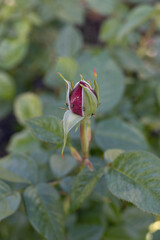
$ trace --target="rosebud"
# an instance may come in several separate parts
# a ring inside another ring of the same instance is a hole
[[[94,91],[91,87],[86,81],[82,80],[81,81],[77,83],[72,91],[69,96],[69,107],[72,112],[83,117],[85,117],[94,114],[97,108],[98,104],[98,102],[97,97]]]
[[[90,82],[86,82],[80,74],[81,80],[73,87],[71,83],[72,82],[67,81],[59,72],[59,74],[67,84],[66,104],[69,108],[69,110],[65,112],[63,120],[64,136],[64,145],[62,151],[62,155],[66,142],[66,140],[68,132],[77,124],[82,120],[85,118],[88,118],[95,113],[97,108],[100,103],[99,101],[99,97],[98,86],[96,81],[97,75],[96,71],[94,69],[94,90]]]

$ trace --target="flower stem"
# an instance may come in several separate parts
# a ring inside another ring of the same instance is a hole
[[[89,150],[90,134],[91,134],[90,127],[90,122],[86,122],[89,121],[85,119],[81,121],[80,130],[81,148],[82,146],[82,160],[85,165],[89,167],[88,168],[92,171],[93,171],[93,167],[91,162],[90,162],[88,158],[89,158]]]
[[[82,153],[82,159],[84,160],[88,158],[89,156],[89,152],[87,138],[86,123],[87,119],[86,121],[85,119],[81,121],[80,128],[80,137],[81,141]]]

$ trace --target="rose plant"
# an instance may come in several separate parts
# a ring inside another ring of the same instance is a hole
[[[92,0],[63,0],[59,1],[45,0],[34,1],[6,0],[0,2],[0,144],[0,239],[5,240],[64,240],[159,240],[160,218],[160,194],[159,121],[160,99],[159,65],[160,61],[159,39],[159,2],[152,0],[110,0],[104,1]],[[65,102],[65,83],[67,88]],[[66,101],[67,109],[63,108]]]
[[[94,70],[94,89],[81,75],[81,80],[74,86],[61,75],[67,85],[66,103],[69,108],[64,114],[63,121],[63,125],[57,117],[52,115],[39,117],[28,120],[27,123],[35,136],[44,142],[52,143],[53,146],[62,147],[62,159],[60,153],[52,154],[50,161],[50,165],[53,175],[49,176],[45,168],[43,174],[47,173],[46,176],[38,176],[38,171],[43,171],[32,160],[33,156],[29,156],[21,154],[13,154],[2,159],[0,163],[1,179],[1,208],[6,208],[8,210],[1,213],[1,219],[5,218],[16,211],[21,201],[21,191],[22,193],[26,213],[30,222],[35,229],[48,240],[54,239],[61,240],[74,236],[74,226],[68,229],[67,225],[70,217],[81,207],[85,209],[85,203],[88,201],[96,201],[97,196],[105,207],[105,198],[115,199],[109,192],[119,198],[132,203],[143,211],[160,216],[159,183],[160,185],[160,160],[154,155],[148,152],[142,151],[125,151],[122,149],[112,149],[105,151],[104,158],[96,157],[89,156],[89,145],[91,141],[91,132],[90,117],[95,113],[98,106],[100,104],[98,86],[96,80],[98,74]],[[80,139],[82,151],[82,157],[79,151],[79,144],[77,145],[78,151],[67,136],[69,132],[75,125],[79,126],[80,123]],[[117,128],[117,123],[120,127],[122,125],[116,119],[110,122],[105,120],[98,128],[97,136],[102,132],[102,137],[105,132],[105,128],[111,124]],[[105,225],[100,227],[97,225],[92,224],[98,232],[98,239],[107,234]],[[130,133],[142,144],[147,147],[139,135],[132,130]],[[13,190],[3,181],[11,182],[13,185]],[[68,147],[64,153],[64,148],[67,143]],[[126,126],[124,125],[122,130],[126,131]],[[57,190],[62,188],[62,192]],[[118,207],[116,203],[113,207]],[[121,132],[122,136],[126,134]],[[39,184],[37,181],[43,181]],[[91,200],[88,196],[92,196]],[[103,209],[100,212],[101,216]],[[24,171],[24,164],[26,166]]]

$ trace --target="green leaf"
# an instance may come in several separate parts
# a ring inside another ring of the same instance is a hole
[[[60,32],[56,40],[55,46],[55,50],[58,55],[61,56],[75,56],[81,49],[83,44],[83,40],[81,34],[75,27],[68,25],[69,26],[65,26]]]
[[[53,1],[51,0],[41,0],[37,2],[37,9],[38,13],[43,21],[44,22],[46,23],[55,19],[58,19],[60,22],[77,24],[81,24],[83,23],[84,15],[84,11],[82,6],[79,2],[79,1],[72,0],[68,0],[67,2],[64,0]],[[22,8],[24,6],[23,4]]]
[[[0,221],[5,218],[13,214],[18,209],[21,199],[21,197],[19,193],[11,190],[11,188],[5,183],[1,181],[0,182]]]
[[[79,63],[79,67],[78,71],[76,75],[76,79],[79,79],[79,74],[83,74],[84,79],[88,79],[90,81],[95,78],[94,77],[94,68],[95,68],[98,75],[97,79],[97,83],[99,88],[99,94],[101,105],[97,108],[97,113],[104,114],[110,111],[119,101],[122,96],[124,89],[124,77],[120,69],[119,68],[106,52],[102,51],[104,52],[102,52],[96,56],[91,55],[87,55],[86,57],[82,55],[82,61],[80,58]]]
[[[72,182],[74,181],[75,177],[76,176],[68,176],[63,178],[62,178],[60,182],[60,184],[59,184],[63,191],[64,191],[69,194],[71,189]]]
[[[139,71],[143,69],[144,65],[142,61],[138,55],[133,51],[127,48],[114,48],[112,52],[112,53],[117,61],[123,69],[127,70],[128,71]]]
[[[43,114],[46,115],[54,115],[59,118],[62,119],[64,114],[64,111],[61,111],[63,110],[58,107],[64,107],[64,99],[62,100],[57,99],[51,92],[51,94],[45,93],[41,95],[40,96],[42,102],[43,108]]]
[[[106,15],[104,14],[109,14],[113,12],[114,12],[114,11],[118,6],[118,1],[116,0],[100,0],[102,1],[96,0],[87,0],[87,4],[88,3],[90,8],[91,8],[95,11],[100,13],[101,14]]]
[[[91,193],[94,188],[94,187],[101,177],[103,176],[105,168],[98,166],[94,166],[93,164],[94,168],[94,171],[90,171],[88,168],[84,168],[78,175],[75,179],[71,187],[71,211],[73,211],[79,208]]]
[[[104,227],[100,225],[92,224],[80,224],[78,225],[73,227],[70,231],[70,238],[68,239],[73,240],[83,240],[81,239],[88,240],[100,240],[102,236],[104,231]]]
[[[37,6],[38,4],[37,0],[29,0],[26,2],[22,3],[21,0],[15,0],[15,2],[18,8],[22,9],[24,12],[24,10],[32,8]]]
[[[54,67],[51,67],[47,73],[44,80],[46,85],[50,87],[64,86],[64,83],[60,76],[56,73],[59,72],[66,78],[66,79],[70,81],[74,79],[77,71],[78,66],[76,61],[73,58],[69,57],[59,57]]]
[[[76,24],[82,24],[84,20],[84,13],[85,13],[82,5],[79,1],[71,0],[58,0],[57,2],[56,15],[58,19],[66,23],[66,22]],[[52,10],[53,12],[53,9]]]
[[[77,24],[81,24],[83,23],[84,15],[84,11],[81,5],[78,1],[72,0],[68,0],[67,2],[64,0],[53,1],[51,0],[40,0],[39,2],[38,0],[37,9],[38,13],[43,21],[43,22],[47,22],[46,23],[55,19],[58,19],[60,22]]]
[[[60,72],[66,79],[70,81],[74,79],[75,75],[76,72],[78,67],[77,63],[74,58],[68,57],[59,57],[55,67],[56,75],[61,83],[64,84],[62,80],[58,74],[57,76],[57,72]]]
[[[28,129],[24,129],[23,131],[13,134],[11,138],[7,147],[7,149],[9,152],[20,153],[27,153],[32,151],[36,149],[37,149],[40,144],[40,142],[32,135],[30,130]]]
[[[100,31],[99,37],[101,41],[107,41],[108,44],[108,41],[111,45],[115,40],[115,39],[117,32],[119,29],[121,25],[121,23],[119,19],[115,18],[108,19],[103,22],[101,26]]]
[[[7,169],[6,169],[2,167],[0,167],[0,179],[10,182],[17,183],[21,183],[30,184],[31,182],[26,179],[23,179],[25,178],[18,176],[20,175],[15,174]]]
[[[113,226],[109,228],[105,235],[106,239],[113,240],[136,240],[132,238],[131,238],[129,234],[125,228],[126,227],[120,226]]]
[[[139,210],[140,209],[138,209],[134,207],[127,207],[123,213],[122,218],[122,222],[123,226],[129,234],[131,238],[138,240],[146,239],[145,238],[148,231],[148,227],[154,220],[154,216],[151,215],[144,212],[141,212],[141,215]]]
[[[66,175],[72,171],[77,165],[77,161],[70,155],[69,154],[65,154],[63,158],[58,154],[53,154],[50,159],[50,163],[51,169],[55,176],[58,177],[62,177]]]
[[[28,43],[22,39],[5,39],[0,42],[0,67],[6,69],[11,69],[18,65],[22,60],[25,56],[27,52],[28,48]]]
[[[90,199],[92,199],[96,201],[100,201],[101,202],[106,201],[106,198],[108,198],[112,200],[110,196],[111,195],[106,186],[105,174],[97,183],[94,188],[92,193]],[[111,217],[110,216],[110,214],[111,210],[109,211],[107,211],[107,218]],[[105,208],[106,209],[108,207],[106,203]],[[116,214],[115,213],[116,217],[116,221],[118,219]],[[118,201],[120,200],[117,200],[117,197],[116,200]]]
[[[47,0],[49,1],[44,0],[40,0],[39,3],[39,5],[37,1],[37,6],[36,6],[38,14],[44,23],[46,23],[54,19],[55,19],[56,15],[57,7],[56,1]]]
[[[40,146],[31,151],[30,155],[33,160],[34,158],[34,162],[35,160],[38,170],[38,178],[37,182],[48,182],[53,180],[53,174],[49,165],[49,160],[53,150],[51,149],[45,149]]]
[[[29,220],[34,228],[48,240],[61,240],[65,239],[64,234],[64,215],[63,210],[58,193],[56,190],[47,184],[41,184],[35,186],[31,186],[26,189],[24,193],[24,199],[26,211],[28,216]]]
[[[66,144],[68,134],[71,129],[82,120],[83,120],[84,117],[82,117],[78,115],[73,113],[73,112],[69,110],[67,111],[66,111],[63,118],[63,122],[64,136],[64,142],[62,150],[62,154],[63,156],[63,152]]]
[[[132,31],[136,28],[138,27],[153,16],[154,11],[154,7],[153,7],[149,5],[142,5],[135,7],[127,16],[126,20],[121,29],[119,30],[117,38],[120,40],[121,40],[125,37]]]
[[[127,153],[122,153],[119,157],[115,159],[111,167],[106,174],[107,181],[107,185],[109,189],[115,196],[119,198],[130,202],[134,204],[139,208],[144,211],[158,215],[160,215],[160,159],[153,155],[149,153],[145,152],[125,152]]]
[[[51,143],[57,143],[63,139],[63,127],[61,121],[61,120],[54,116],[42,116],[44,117],[40,117],[28,120],[27,123],[36,137],[43,141]]]
[[[15,86],[13,81],[9,74],[8,74],[4,72],[0,71],[0,99],[3,100],[10,100],[14,97],[15,91]]]
[[[124,152],[123,150],[119,149],[108,149],[110,150],[106,150],[104,153],[104,160],[108,163],[112,163],[120,154]]]
[[[95,140],[99,147],[103,149],[104,150],[112,148],[116,148],[124,150],[146,150],[148,149],[148,145],[144,137],[140,131],[134,127],[124,122],[117,118],[113,118],[108,120],[104,120],[98,123],[95,129]]]
[[[140,210],[135,208],[136,207],[128,207],[122,212],[124,213],[120,215],[121,219],[122,220],[118,221],[116,225],[113,225],[107,230],[105,235],[106,239],[117,240],[139,240],[146,239],[146,235],[148,230],[148,226],[154,221],[154,217],[151,215],[147,214],[143,212],[140,213]]]
[[[39,98],[36,94],[29,92],[30,93],[25,93],[18,96],[15,101],[14,108],[14,112],[19,123],[24,125],[26,120],[30,119],[31,118],[37,117],[42,115],[42,106],[41,102]]]
[[[31,183],[31,182],[35,183],[37,180],[37,174],[38,176],[37,168],[36,164],[33,159],[32,159],[27,156],[20,154],[12,154],[5,157],[0,160],[0,169],[3,169],[1,170],[0,178],[3,178],[4,180],[16,182],[25,183]],[[7,173],[8,171],[8,175]]]
[[[28,15],[28,19],[21,19],[21,21],[16,21],[14,24],[14,26],[16,33],[20,39],[26,39],[28,36],[30,32],[31,28],[31,23]]]

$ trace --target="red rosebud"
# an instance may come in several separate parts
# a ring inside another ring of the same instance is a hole
[[[67,86],[66,103],[68,107],[69,105],[69,110],[65,112],[63,120],[64,136],[64,143],[62,151],[62,156],[63,154],[64,148],[66,143],[67,137],[68,132],[77,124],[82,120],[85,118],[89,118],[92,114],[94,114],[99,104],[100,104],[99,99],[99,95],[98,86],[96,81],[97,75],[96,71],[94,69],[94,90],[91,85],[91,84],[85,81],[81,74],[81,79],[73,88],[71,82],[67,81],[59,72],[59,74],[63,79],[66,82]]]
[[[83,86],[87,89],[88,89],[91,95],[92,93],[95,97],[95,102],[97,102],[97,98],[95,93],[94,91],[88,83],[82,80],[76,84],[74,88],[70,94],[69,99],[69,106],[71,111],[76,114],[81,116],[85,116],[85,109],[86,111],[84,104],[83,94],[84,88],[81,86]],[[97,103],[95,104],[97,105]],[[97,106],[95,107],[97,108]]]

